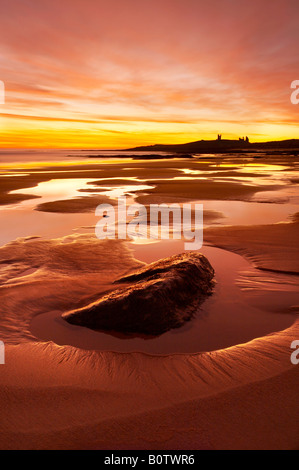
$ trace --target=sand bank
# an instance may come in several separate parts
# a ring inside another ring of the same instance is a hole
[[[269,225],[230,227],[224,227],[210,228],[205,231],[204,236],[205,242],[210,243],[216,246],[234,251],[243,255],[253,262],[258,268],[289,273],[299,274],[299,225],[298,214],[294,214],[292,222],[285,222]]]
[[[115,205],[115,202],[106,196],[103,195],[95,196],[90,195],[90,196],[75,197],[71,199],[60,200],[38,204],[35,209],[36,210],[45,212],[68,213],[75,213],[94,212],[97,206],[101,204],[106,204]]]
[[[34,198],[34,187],[39,183],[55,179],[62,179],[95,178],[91,185],[101,187],[113,182],[110,178],[117,179],[117,184],[128,185],[128,178],[157,185],[150,193],[152,203],[162,199],[164,202],[176,200],[193,199],[223,199],[227,198],[243,200],[258,191],[269,190],[269,185],[260,184],[259,178],[271,175],[272,168],[295,168],[296,160],[290,157],[269,156],[258,160],[260,165],[265,165],[262,173],[254,171],[258,166],[254,164],[255,158],[248,156],[234,156],[230,157],[216,156],[205,156],[205,158],[196,158],[188,160],[180,159],[168,161],[159,160],[141,161],[124,160],[114,161],[100,161],[96,163],[90,160],[85,163],[71,161],[58,163],[54,162],[20,163],[16,165],[0,165],[0,205],[12,204],[30,198]],[[10,192],[24,188],[32,188],[32,194],[15,194]],[[248,181],[232,181],[228,178],[240,178],[245,177],[253,179],[248,185]],[[179,178],[183,176],[184,180],[175,180],[170,182],[170,178]],[[244,171],[244,166],[249,163],[252,165]],[[144,203],[146,196],[141,196],[143,200],[138,201]],[[226,179],[223,181],[216,181],[221,177]],[[194,180],[197,175],[203,179]],[[130,184],[136,184],[131,180]]]

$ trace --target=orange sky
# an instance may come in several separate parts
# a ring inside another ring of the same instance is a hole
[[[123,148],[142,144],[165,143],[178,143],[202,139],[214,139],[220,131],[226,139],[248,135],[252,141],[279,140],[286,138],[299,138],[298,128],[299,106],[290,103],[291,81],[299,79],[298,56],[299,32],[299,0],[91,0],[0,0],[1,8],[0,80],[5,84],[5,104],[0,104],[0,147],[58,147]]]

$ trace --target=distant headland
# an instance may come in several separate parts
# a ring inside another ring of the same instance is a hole
[[[287,154],[292,153],[298,154],[299,150],[299,139],[292,139],[279,141],[257,142],[251,143],[248,137],[243,137],[236,140],[222,139],[221,134],[218,134],[217,139],[213,140],[202,140],[181,144],[158,144],[138,147],[122,150],[125,151],[135,151],[158,152],[189,153],[227,153],[232,151],[235,153],[240,153],[264,151],[278,151],[280,152],[285,151]]]

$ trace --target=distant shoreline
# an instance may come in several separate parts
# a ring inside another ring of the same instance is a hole
[[[149,146],[141,146],[133,148],[121,150],[121,152],[137,151],[158,152],[189,153],[227,153],[231,152],[238,153],[244,153],[269,150],[273,151],[296,151],[297,156],[299,149],[299,139],[293,139],[280,141],[258,142],[252,143],[240,140],[232,140],[222,139],[220,140],[208,140],[210,141],[203,140],[182,144],[157,144]]]

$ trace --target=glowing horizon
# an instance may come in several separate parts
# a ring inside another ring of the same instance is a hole
[[[202,139],[213,140],[220,132],[224,138],[233,139],[246,135],[254,142],[298,138],[298,119],[299,107],[290,103],[291,81],[298,79],[297,52],[299,33],[297,25],[299,6],[295,0],[273,0],[270,7],[257,0],[250,2],[231,0],[216,1],[186,0],[153,0],[149,2],[112,0],[108,2],[87,0],[39,1],[3,0],[0,24],[3,37],[0,49],[1,64],[0,79],[5,83],[5,103],[0,105],[0,148],[93,148],[112,149],[133,147],[141,145],[185,143]]]

